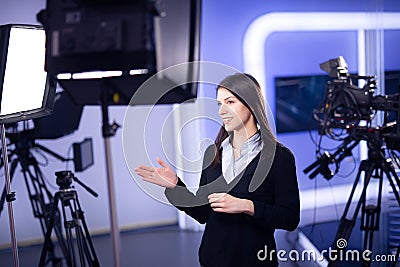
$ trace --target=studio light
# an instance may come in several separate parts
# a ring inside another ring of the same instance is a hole
[[[17,25],[9,24],[0,26],[0,123],[11,123],[40,117],[51,113],[53,106],[56,84],[44,70],[45,50],[45,31],[40,26],[26,25]]]

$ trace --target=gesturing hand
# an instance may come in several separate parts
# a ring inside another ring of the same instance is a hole
[[[140,176],[141,176],[143,181],[145,181],[164,187],[169,188],[173,188],[176,186],[178,179],[176,174],[174,170],[163,161],[159,158],[157,156],[157,162],[163,167],[161,168],[157,168],[148,166],[140,165],[136,168],[133,170]]]
[[[246,213],[250,215],[254,215],[254,205],[252,201],[247,199],[243,199],[234,197],[233,196],[226,193],[213,193],[208,196],[208,199],[212,209],[216,212],[231,213]]]

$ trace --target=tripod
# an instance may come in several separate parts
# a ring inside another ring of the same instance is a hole
[[[351,150],[358,144],[360,140],[367,140],[368,152],[368,158],[360,163],[359,169],[343,212],[338,229],[331,248],[339,254],[333,259],[331,257],[328,266],[335,266],[338,261],[338,255],[342,256],[355,224],[358,215],[361,209],[361,230],[364,231],[363,252],[368,251],[372,253],[374,232],[379,230],[379,220],[381,211],[381,207],[383,180],[386,177],[390,184],[398,204],[400,207],[400,196],[399,192],[400,184],[400,180],[391,161],[385,157],[385,151],[383,147],[383,136],[379,130],[375,132],[368,129],[360,129],[343,143],[336,152],[331,155],[324,154],[321,158],[304,170],[305,174],[320,164],[321,164],[310,176],[312,179],[319,171],[328,179],[332,178],[333,174],[329,171],[328,164],[333,163],[337,164],[347,156],[349,155]],[[366,197],[369,184],[373,178],[378,180],[378,190],[376,203],[367,205]],[[351,205],[354,199],[354,195],[357,189],[360,185],[360,180],[364,173],[364,181],[362,185],[361,196],[356,202],[355,208],[351,211]],[[362,266],[370,266],[372,258],[362,257]],[[399,244],[393,264],[395,266],[400,254],[400,244]]]
[[[8,156],[11,160],[10,177],[11,182],[19,163],[21,167],[23,175],[34,217],[39,219],[40,226],[43,234],[44,235],[49,222],[49,213],[50,207],[53,202],[53,197],[46,184],[42,172],[36,159],[31,152],[31,148],[35,147],[54,156],[59,159],[65,161],[65,159],[48,149],[40,145],[34,143],[33,132],[31,129],[17,133],[12,133],[7,135],[10,141],[15,147]],[[59,215],[58,212],[55,216],[55,232],[59,245],[64,256],[67,256],[67,247],[63,235],[62,235]],[[53,266],[60,266],[61,262],[61,258],[56,256],[55,251],[55,246],[52,241],[48,244],[49,252],[49,261],[51,261]],[[6,198],[6,192],[4,187],[0,200],[0,214],[2,212]]]
[[[58,192],[54,195],[54,201],[52,204],[49,215],[49,222],[45,237],[45,241],[42,249],[39,266],[45,266],[47,254],[51,249],[51,235],[55,225],[55,222],[59,219],[58,204],[61,203],[62,211],[62,216],[64,220],[64,224],[67,247],[65,257],[68,267],[82,266],[98,267],[99,263],[95,251],[84,216],[84,213],[81,208],[76,191],[71,187],[72,179],[82,184],[70,171],[61,171],[56,173],[57,179],[57,183],[60,187]],[[77,249],[75,248],[74,243],[72,238],[73,230],[75,230]],[[79,258],[76,257],[76,249],[78,253]],[[67,209],[71,212],[68,216]]]

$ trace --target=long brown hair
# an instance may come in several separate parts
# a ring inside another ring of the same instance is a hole
[[[228,90],[237,97],[239,101],[245,105],[251,112],[257,124],[259,125],[262,139],[264,144],[264,148],[269,148],[268,144],[275,146],[277,141],[270,128],[268,123],[264,101],[260,85],[254,77],[246,73],[237,73],[227,77],[217,86],[217,90],[220,88],[224,88]],[[215,152],[215,157],[213,163],[216,167],[221,161],[222,156],[221,149],[221,144],[229,135],[222,124],[214,142],[216,147]],[[269,156],[265,152],[263,156]]]

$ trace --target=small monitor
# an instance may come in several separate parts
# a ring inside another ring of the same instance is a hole
[[[80,172],[85,170],[89,167],[93,165],[94,163],[93,151],[92,138],[85,138],[82,142],[78,142],[73,144],[74,163],[76,172]]]
[[[50,114],[52,110],[56,86],[54,80],[52,82],[44,69],[45,55],[45,32],[42,27],[33,25],[23,25],[9,24],[0,26],[0,123],[6,124],[36,118]]]

